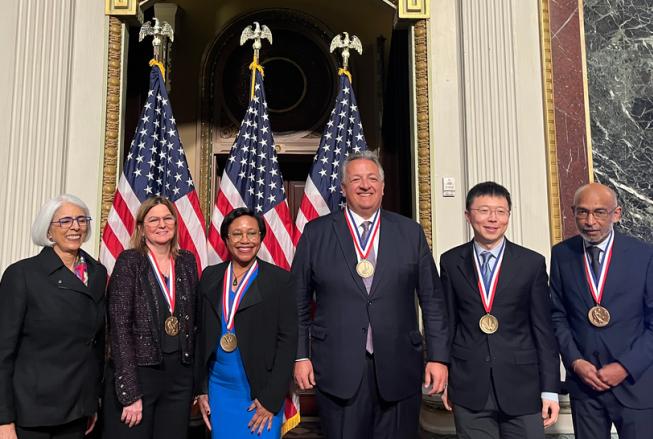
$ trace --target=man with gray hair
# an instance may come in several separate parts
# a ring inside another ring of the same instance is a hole
[[[367,152],[350,155],[342,165],[341,189],[347,201],[346,208],[314,220],[307,224],[298,246],[292,268],[299,318],[299,341],[294,377],[301,390],[315,387],[318,406],[326,437],[330,439],[388,439],[413,438],[417,435],[422,383],[429,393],[442,392],[447,379],[447,325],[443,293],[432,255],[421,227],[415,221],[381,209],[384,186],[383,168],[375,154]],[[427,360],[424,368],[423,341],[419,330],[415,301],[415,292],[422,309]],[[313,319],[310,312],[314,297],[316,306]]]

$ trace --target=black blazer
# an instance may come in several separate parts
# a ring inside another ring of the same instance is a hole
[[[615,232],[613,251],[601,304],[612,314],[609,324],[602,328],[595,328],[588,320],[587,313],[594,303],[585,278],[583,263],[583,242],[580,236],[569,238],[554,247],[552,253],[551,284],[553,296],[553,321],[563,360],[567,370],[567,386],[571,396],[581,399],[595,397],[599,395],[574,374],[570,364],[581,357],[599,367],[617,360],[630,374],[621,384],[609,390],[623,406],[635,409],[649,409],[653,407],[653,245]]]
[[[344,214],[340,211],[316,219],[307,224],[299,243],[292,268],[298,307],[299,327],[298,358],[311,358],[318,388],[322,391],[343,399],[351,398],[359,387],[365,367],[365,354],[368,324],[372,327],[377,382],[380,394],[387,401],[397,401],[420,392],[424,368],[424,345],[419,330],[415,297],[416,292],[422,309],[428,361],[448,362],[446,309],[443,292],[430,249],[421,226],[414,221],[394,213],[382,210],[376,268],[369,296],[361,277],[356,272],[357,256]],[[311,319],[313,295],[316,300],[315,316]]]
[[[541,392],[559,393],[560,367],[558,350],[552,327],[549,291],[544,256],[506,240],[506,245],[497,288],[491,312],[499,321],[498,332],[488,335],[479,329],[479,319],[486,313],[478,289],[478,279],[473,261],[474,255],[473,242],[467,243],[452,249],[442,255],[440,264],[442,279],[448,302],[452,338],[449,383],[449,395],[454,403],[475,411],[481,410],[486,404],[490,388],[490,379],[494,380],[495,392],[500,408],[507,414],[513,416],[535,413],[541,411]]]
[[[104,354],[104,338],[106,269],[82,250],[83,255],[88,265],[88,288],[64,264],[51,247],[45,247],[38,255],[15,263],[7,268],[0,283],[0,424],[15,422],[18,426],[27,427],[59,425],[94,414],[97,409]]]
[[[284,270],[259,259],[259,272],[240,304],[234,319],[235,331],[244,367],[251,390],[251,399],[257,399],[269,411],[276,413],[281,409],[290,384],[296,351],[297,339],[297,324],[295,302],[290,282],[290,273]],[[208,394],[208,374],[216,352],[221,332],[223,279],[228,263],[206,267],[202,275],[199,287],[201,306],[200,329],[197,346],[196,394]]]
[[[119,402],[126,406],[142,398],[142,390],[138,381],[137,366],[147,366],[160,364],[162,360],[161,345],[161,336],[164,324],[160,316],[169,311],[160,309],[167,305],[147,256],[132,249],[122,251],[116,262],[108,289],[108,303],[111,361],[114,368],[116,395]],[[196,260],[192,253],[181,249],[175,261],[176,277],[175,281],[176,297],[174,314],[180,321],[180,361],[185,364],[191,364],[193,359],[196,327],[197,300],[196,291],[198,280]]]

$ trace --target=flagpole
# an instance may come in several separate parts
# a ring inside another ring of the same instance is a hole
[[[348,69],[348,66],[350,54],[350,49],[356,51],[360,54],[362,54],[362,44],[359,38],[355,35],[350,36],[347,31],[337,35],[332,39],[330,46],[330,52],[333,52],[339,48],[343,63],[338,72],[339,75],[343,74],[347,75],[351,83],[351,74]]]
[[[258,22],[254,22],[254,26],[250,25],[244,28],[241,34],[240,43],[241,46],[245,44],[248,40],[253,40],[252,48],[254,52],[253,56],[253,60],[249,67],[251,71],[251,76],[250,99],[254,96],[254,92],[256,73],[257,69],[263,76],[263,68],[259,63],[259,56],[262,45],[262,39],[267,39],[271,45],[272,43],[272,34],[270,30],[266,25],[262,25]]]
[[[170,41],[174,41],[174,32],[171,26],[165,21],[160,22],[158,18],[154,18],[154,25],[153,27],[149,21],[142,25],[139,34],[139,43],[147,36],[153,36],[152,44],[153,46],[153,57],[149,63],[151,67],[155,65],[158,66],[163,78],[165,79],[165,68],[161,60],[162,54],[161,48],[162,44],[162,37],[167,37]]]

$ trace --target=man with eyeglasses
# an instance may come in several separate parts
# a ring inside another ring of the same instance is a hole
[[[598,183],[590,183],[579,188],[574,197],[573,213],[579,234],[554,246],[552,252],[551,283],[553,306],[553,324],[567,374],[566,383],[570,396],[575,436],[579,439],[610,439],[611,424],[615,425],[621,439],[650,438],[653,431],[653,331],[653,246],[615,231],[612,225],[620,220],[622,212],[613,189]]]
[[[451,340],[449,384],[442,398],[446,408],[453,411],[458,439],[544,439],[544,429],[556,422],[559,410],[558,395],[560,380],[559,357],[551,322],[548,281],[544,256],[508,241],[505,236],[512,206],[510,194],[506,188],[494,182],[484,182],[476,185],[467,193],[465,217],[473,230],[473,240],[452,249],[442,255],[440,265],[442,281],[448,303]]]

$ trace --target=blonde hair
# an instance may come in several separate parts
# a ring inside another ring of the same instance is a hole
[[[144,220],[150,210],[158,205],[162,205],[166,206],[175,220],[174,234],[170,244],[171,255],[175,258],[178,254],[179,249],[178,236],[178,217],[176,209],[173,203],[167,198],[160,196],[156,196],[146,199],[141,205],[136,216],[136,224],[130,240],[130,246],[142,254],[146,254],[148,249],[143,228],[144,226]]]

